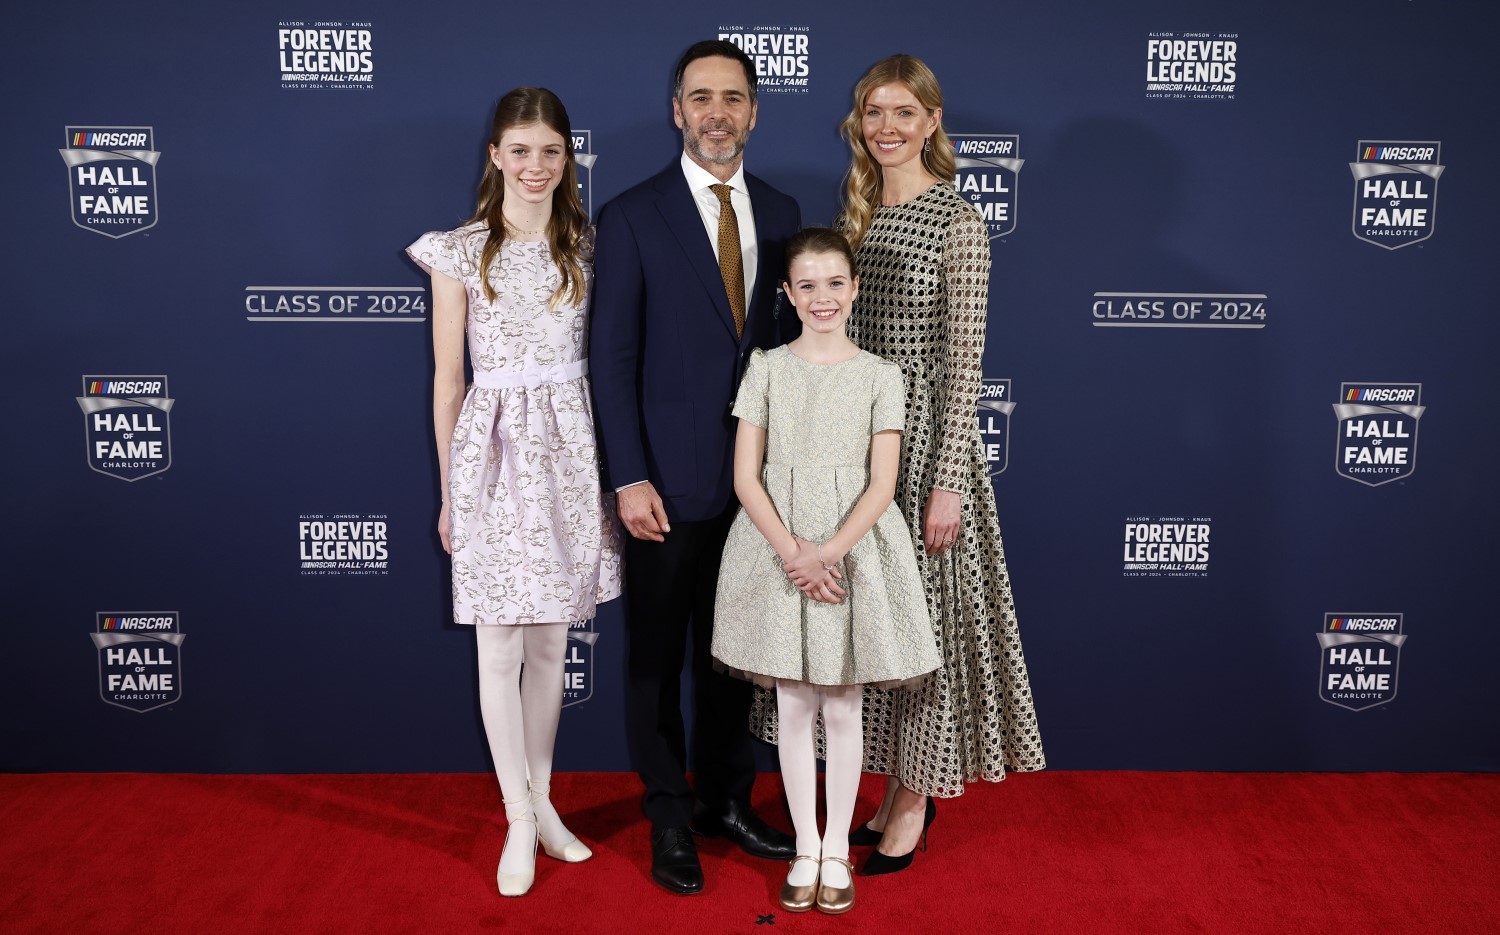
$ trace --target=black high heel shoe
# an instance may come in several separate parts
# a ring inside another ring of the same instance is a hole
[[[851,846],[871,846],[878,845],[883,835],[883,831],[878,831],[869,827],[867,822],[850,831],[849,842]],[[935,819],[936,809],[934,797],[928,796],[924,812],[924,831],[929,828]]]
[[[878,844],[884,832],[874,830],[865,823],[852,830],[849,834],[848,839],[851,846],[870,846]]]
[[[860,874],[868,876],[894,873],[906,869],[912,863],[917,847],[901,856],[889,856],[876,851],[870,855],[861,869]],[[926,850],[929,830],[936,817],[935,800],[929,795],[924,813],[923,829],[919,837],[918,846],[924,851]],[[869,830],[876,835],[875,840],[877,844],[880,836],[865,824],[860,830]],[[849,838],[854,844],[854,834]]]

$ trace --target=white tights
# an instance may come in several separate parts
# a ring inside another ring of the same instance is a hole
[[[515,626],[476,626],[480,704],[482,717],[508,818],[535,818],[535,826],[522,822],[512,827],[514,842],[509,841],[501,857],[501,872],[521,873],[532,861],[535,833],[558,847],[574,839],[547,798],[531,796],[530,788],[550,784],[555,737],[560,716],[568,627],[567,623]]]
[[[848,858],[849,848],[848,835],[853,816],[863,757],[862,718],[862,686],[816,686],[802,682],[777,680],[777,698],[779,727],[778,752],[799,855]],[[819,838],[816,817],[816,763],[813,726],[821,709],[826,734],[825,783],[827,813],[825,833]],[[817,864],[799,860],[787,879],[794,885],[810,885],[817,872]],[[845,875],[841,865],[829,864],[825,876]],[[848,880],[828,879],[831,886],[846,886]]]

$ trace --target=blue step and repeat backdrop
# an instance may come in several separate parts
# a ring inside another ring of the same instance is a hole
[[[37,4],[12,14],[4,38],[9,319],[4,366],[23,401],[8,417],[5,565],[17,612],[6,630],[8,699],[0,761],[9,770],[282,771],[486,770],[469,632],[449,623],[446,560],[436,541],[428,282],[401,250],[424,230],[456,227],[471,211],[493,102],[517,84],[547,85],[569,105],[589,210],[675,159],[681,144],[669,116],[670,65],[692,40],[724,35],[753,53],[764,79],[747,167],[798,199],[808,223],[831,220],[848,154],[835,132],[861,70],[896,50],[923,56],[943,81],[961,191],[988,220],[994,259],[984,395],[974,416],[987,439],[1045,745],[1054,768],[1281,770],[1489,770],[1500,767],[1495,691],[1500,651],[1488,578],[1495,559],[1497,423],[1488,395],[1500,333],[1492,272],[1497,243],[1495,71],[1485,8],[1437,2],[928,4],[696,4],[647,11],[596,0],[532,9],[474,2],[202,3]],[[566,770],[628,769],[622,725],[623,612],[616,602],[574,640],[557,765]]]

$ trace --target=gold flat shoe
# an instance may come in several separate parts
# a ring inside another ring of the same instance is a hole
[[[784,909],[791,912],[804,912],[812,909],[817,897],[819,889],[818,879],[816,875],[812,883],[799,886],[784,882],[780,894],[780,902]],[[811,861],[819,864],[819,858],[805,855],[798,855],[789,862],[789,870],[795,867],[798,861]]]
[[[855,903],[855,895],[852,864],[847,858],[827,857],[820,862],[820,879],[816,901],[816,908],[826,914],[842,914],[852,909]],[[821,863],[831,861],[843,865],[848,872],[850,881],[848,887],[838,888],[832,887],[822,880]]]

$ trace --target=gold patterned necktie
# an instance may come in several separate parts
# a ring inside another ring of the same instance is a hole
[[[737,337],[742,337],[745,323],[745,305],[743,261],[738,220],[730,199],[731,187],[725,184],[714,184],[711,189],[718,198],[721,206],[718,230],[719,264],[729,303],[734,319]]]

